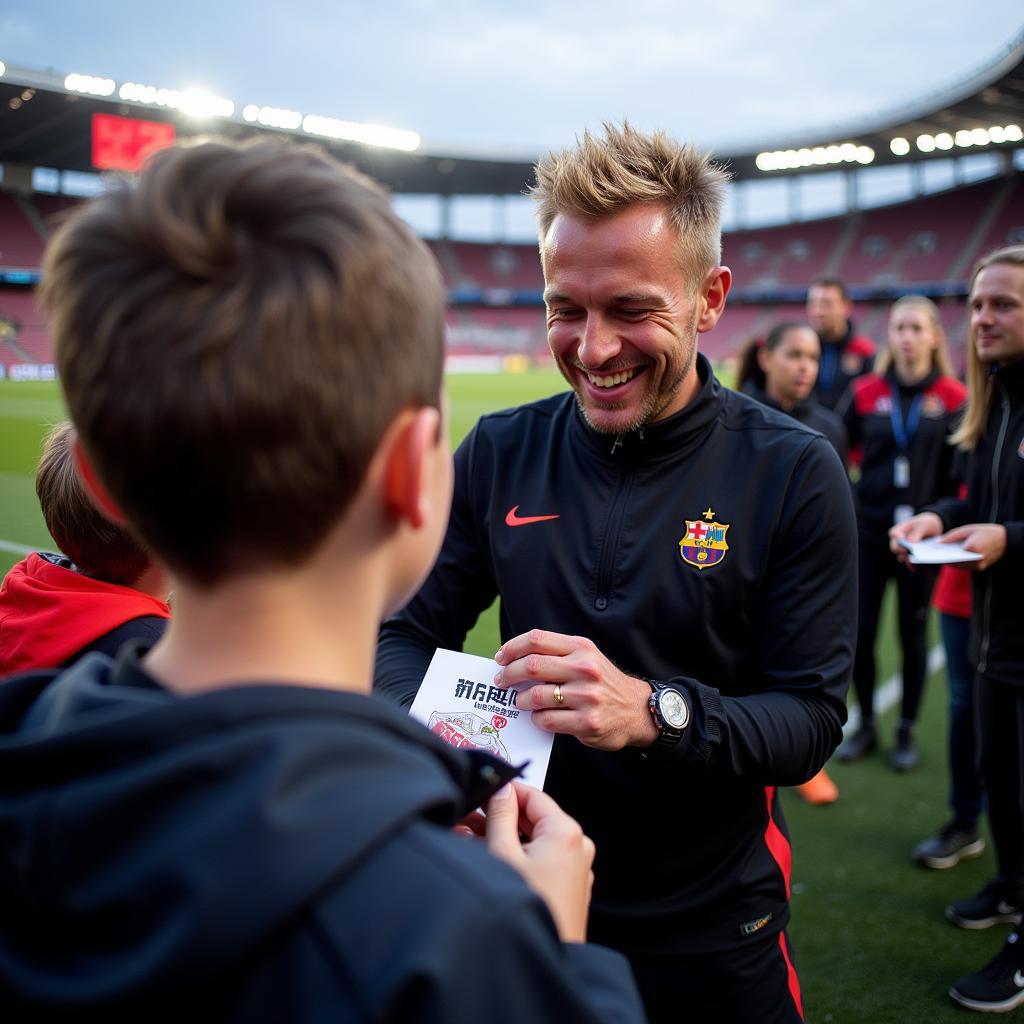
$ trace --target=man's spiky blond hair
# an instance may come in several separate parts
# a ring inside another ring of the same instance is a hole
[[[621,127],[605,122],[603,138],[585,131],[574,149],[552,153],[542,158],[536,166],[536,183],[529,192],[536,204],[541,244],[558,213],[581,218],[601,219],[638,203],[664,204],[680,236],[682,265],[688,276],[695,281],[719,264],[721,257],[720,215],[728,173],[706,153],[698,152],[694,146],[679,144],[662,131],[644,135],[624,122]]]

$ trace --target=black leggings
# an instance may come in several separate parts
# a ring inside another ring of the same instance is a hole
[[[1015,889],[1017,900],[1024,899],[1024,688],[989,681],[983,676],[978,676],[975,687],[977,736],[981,773],[988,791],[988,813],[1000,877]]]
[[[928,606],[936,574],[934,570],[917,567],[912,571],[901,565],[889,550],[887,538],[869,539],[859,539],[859,586],[857,647],[854,668],[854,683],[863,722],[874,718],[873,702],[876,679],[875,648],[882,600],[887,583],[891,578],[896,580],[899,631],[902,653],[902,688],[901,721],[912,724],[916,719],[925,685],[927,669],[927,637]]]

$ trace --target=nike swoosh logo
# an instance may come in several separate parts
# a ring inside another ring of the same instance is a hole
[[[1014,974],[1013,979],[1015,985],[1019,988],[1024,988],[1024,975],[1020,970],[1016,970]]]
[[[517,505],[509,510],[505,518],[505,524],[511,527],[516,527],[560,518],[558,514],[552,515],[528,516],[521,517],[517,514],[520,507],[521,506]]]

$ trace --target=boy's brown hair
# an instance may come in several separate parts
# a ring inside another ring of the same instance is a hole
[[[96,509],[84,489],[74,462],[72,443],[74,433],[71,423],[64,422],[55,426],[46,437],[35,480],[36,491],[47,528],[59,548],[83,574],[107,582],[129,586],[135,584],[151,564],[149,556],[128,531],[113,524]]]
[[[125,186],[90,203],[61,227],[44,257],[42,295],[53,317],[58,366],[71,416],[101,479],[144,540],[172,571],[207,587],[239,571],[296,564],[308,557],[346,510],[388,425],[403,408],[439,404],[444,357],[443,290],[434,257],[392,210],[388,197],[376,184],[315,148],[270,140],[247,145],[210,141],[159,152],[133,187]]]

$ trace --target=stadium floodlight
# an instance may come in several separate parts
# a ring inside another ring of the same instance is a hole
[[[928,134],[922,134],[917,137],[916,142],[917,148],[924,153],[929,153],[934,151],[936,147],[936,143],[934,137]]]
[[[420,147],[420,137],[416,132],[376,125],[346,121],[318,115],[305,115],[300,126],[305,133],[315,136],[355,142],[412,152]]]
[[[847,142],[840,145],[841,159],[845,162],[856,162],[858,154],[857,152],[858,148],[853,142]]]
[[[902,137],[895,137],[890,142],[890,148],[893,154],[897,156],[906,156],[910,151],[910,145],[907,139]]]
[[[115,90],[115,82],[111,79],[76,73],[71,73],[64,79],[64,87],[68,91],[103,97],[112,95]]]
[[[988,145],[990,141],[988,133],[984,128],[976,128],[971,131],[971,135],[974,145],[979,146],[983,146]]]
[[[827,148],[823,146],[819,146],[812,149],[813,159],[813,163],[820,166],[829,164]]]
[[[826,147],[826,151],[829,163],[837,163],[841,161],[842,157],[841,147],[836,144],[833,144]]]
[[[857,153],[856,158],[857,162],[863,165],[871,164],[875,158],[875,152],[872,148],[865,145],[857,146]]]
[[[1014,124],[1003,127],[1004,134],[1006,142],[1020,142],[1024,137],[1024,132],[1020,125]]]
[[[6,71],[6,66],[4,62],[0,59],[0,78],[4,75]]]
[[[961,129],[955,133],[955,143],[958,147],[965,148],[972,147],[974,143],[971,130]]]
[[[755,164],[758,169],[765,172],[774,170],[776,166],[774,154],[770,152],[760,152],[755,159]]]
[[[1001,143],[1005,141],[1005,129],[1001,126],[993,126],[988,129],[988,133],[989,138],[992,143]]]
[[[244,120],[251,123],[256,122],[259,116],[260,108],[254,104],[247,104],[242,111],[242,116]]]
[[[947,132],[943,132],[936,135],[934,138],[936,148],[943,151],[947,151],[953,148],[954,144],[953,136]]]
[[[257,108],[256,120],[263,126],[291,130],[295,130],[299,128],[303,120],[302,114],[292,110],[267,106]]]
[[[184,113],[191,117],[199,119],[207,119],[213,117],[230,118],[234,112],[235,106],[234,101],[215,95],[207,90],[194,88],[180,93],[178,97],[177,107]]]

